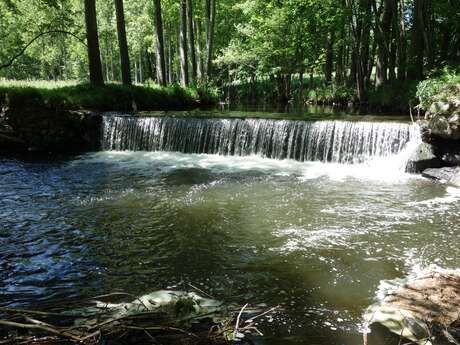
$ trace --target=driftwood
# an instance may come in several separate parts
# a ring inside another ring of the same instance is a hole
[[[142,296],[129,303],[114,304],[98,301],[91,301],[99,307],[87,307],[88,301],[81,301],[76,309],[53,312],[8,308],[0,307],[0,344],[22,344],[26,345],[39,344],[55,345],[60,344],[75,344],[96,345],[108,340],[125,344],[178,344],[223,344],[236,340],[240,340],[249,335],[263,335],[255,326],[254,320],[277,311],[277,307],[262,311],[252,308],[247,304],[242,308],[227,306],[221,309],[213,308],[197,310],[201,303],[214,300],[204,299],[193,293],[183,293],[169,304],[159,305],[146,297],[168,294],[176,296],[172,291],[159,291],[148,295]],[[115,293],[97,297],[105,299],[115,297],[132,296],[124,293]],[[191,312],[185,316],[177,308],[190,308]],[[190,301],[190,296],[197,296],[195,300]],[[106,308],[101,308],[101,303],[106,305]],[[135,310],[140,306],[141,310]]]

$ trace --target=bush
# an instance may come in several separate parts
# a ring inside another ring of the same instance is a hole
[[[423,81],[418,84],[416,94],[420,102],[419,107],[423,110],[428,110],[431,105],[436,102],[446,102],[451,101],[460,104],[460,71],[446,68],[442,70],[433,72],[428,80]]]
[[[312,101],[318,103],[332,104],[333,103],[343,104],[355,101],[357,98],[355,90],[351,88],[344,85],[337,86],[337,85],[332,84],[330,85],[325,85],[319,86],[315,88],[306,90],[305,98],[309,101]]]

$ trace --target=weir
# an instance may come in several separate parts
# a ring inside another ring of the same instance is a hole
[[[104,150],[163,151],[202,154],[234,155],[239,156],[255,155],[276,159],[291,159],[299,161],[316,161],[342,163],[361,163],[373,158],[390,156],[400,153],[410,141],[420,141],[419,128],[415,125],[405,123],[389,122],[319,121],[253,119],[214,119],[192,118],[113,116],[105,116],[103,122],[103,138],[102,146]]]

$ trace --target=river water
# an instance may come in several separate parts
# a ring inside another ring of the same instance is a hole
[[[240,156],[159,151],[124,151],[108,150],[62,160],[22,160],[0,157],[0,304],[19,307],[51,306],[59,300],[77,299],[120,290],[139,295],[160,289],[186,289],[189,283],[221,299],[238,303],[282,305],[280,313],[261,321],[260,328],[265,335],[260,344],[361,344],[361,313],[372,301],[380,280],[402,277],[418,267],[433,264],[448,268],[460,267],[460,190],[405,173],[401,168],[404,147],[399,154],[384,155],[355,164],[266,158],[262,152]]]

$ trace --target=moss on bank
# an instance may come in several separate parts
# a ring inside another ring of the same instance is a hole
[[[87,84],[83,84],[52,88],[28,86],[22,86],[3,84],[0,88],[0,104],[5,105],[13,109],[17,108],[32,107],[65,110],[89,109],[93,110],[110,111],[155,110],[189,109],[205,105],[213,105],[217,100],[216,94],[211,88],[199,87],[182,88],[176,85],[165,87],[139,86],[125,86],[117,84],[110,84],[100,87],[93,87]]]

